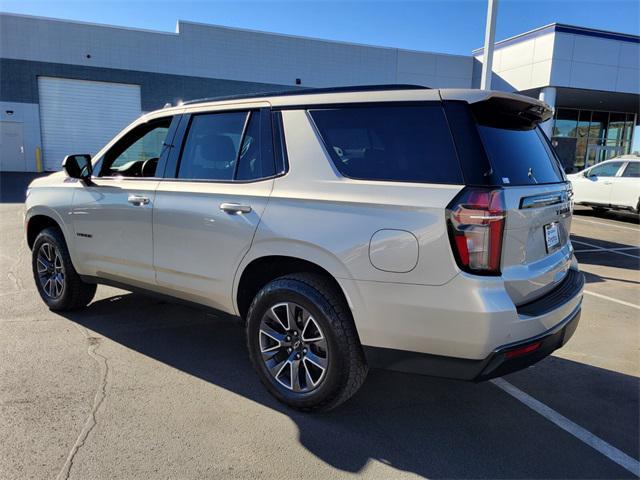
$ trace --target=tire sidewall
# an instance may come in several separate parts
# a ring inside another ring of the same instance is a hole
[[[247,341],[250,358],[262,382],[275,397],[281,401],[297,408],[314,407],[333,397],[344,384],[346,363],[344,359],[349,352],[345,352],[329,319],[336,314],[329,303],[314,289],[302,282],[291,279],[277,279],[272,282],[262,289],[252,303],[247,316]],[[266,311],[275,305],[283,302],[292,302],[304,307],[313,317],[319,325],[327,340],[328,360],[328,366],[320,386],[309,392],[303,393],[296,393],[283,386],[271,375],[262,359],[259,342],[259,333],[261,320]]]
[[[66,245],[59,240],[58,236],[53,233],[50,229],[45,229],[37,236],[32,249],[32,269],[35,282],[38,291],[42,299],[48,307],[54,310],[63,309],[68,303],[71,292],[69,281],[69,277],[71,273],[69,257]],[[58,251],[63,263],[64,283],[64,289],[63,293],[59,298],[53,299],[46,294],[41,284],[37,270],[37,259],[39,250],[43,243],[51,243]]]

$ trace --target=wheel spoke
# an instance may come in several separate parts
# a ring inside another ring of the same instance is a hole
[[[260,333],[272,339],[280,344],[282,344],[285,340],[286,335],[275,330],[268,325],[263,323],[260,329]]]
[[[281,303],[271,307],[271,312],[273,317],[282,327],[287,332],[290,328],[289,304],[285,303]],[[282,310],[284,307],[286,315],[278,314],[277,310]]]
[[[327,358],[319,356],[310,350],[306,353],[305,358],[305,360],[310,362],[317,366],[319,368],[323,370],[323,371],[326,370],[327,364]]]
[[[46,259],[50,262],[52,261],[51,251],[50,248],[51,248],[49,244],[48,243],[44,243],[41,248],[42,251]]]
[[[299,392],[301,389],[299,375],[299,369],[301,361],[299,360],[290,360],[291,371],[290,375],[291,385],[291,389],[294,391]]]
[[[282,370],[287,364],[287,358],[279,361],[274,356],[270,360],[265,362],[266,366],[273,376],[277,379]]]
[[[45,292],[48,296],[53,297],[52,290],[53,285],[53,281],[51,277],[49,277],[43,286],[43,288]]]
[[[319,327],[315,321],[312,316],[308,316],[302,332],[302,340],[306,342],[315,342],[323,339],[324,338],[321,331]]]
[[[54,268],[58,271],[62,271],[63,269],[62,260],[60,256],[56,250],[55,255],[54,264]]]
[[[55,287],[56,297],[61,295],[64,285],[63,280],[58,276],[56,276],[55,281]]]
[[[278,351],[282,346],[284,339],[284,335],[278,332],[266,325],[264,325],[260,330],[260,345],[261,353],[265,353],[274,351]]]
[[[39,274],[40,274],[44,273],[48,271],[49,267],[44,259],[39,256],[37,259],[37,270]]]

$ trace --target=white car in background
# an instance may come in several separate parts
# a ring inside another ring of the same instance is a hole
[[[620,157],[605,161],[574,174],[566,175],[572,184],[574,203],[591,206],[595,211],[604,211],[608,209],[614,209],[629,210],[638,213],[640,208],[640,157]]]

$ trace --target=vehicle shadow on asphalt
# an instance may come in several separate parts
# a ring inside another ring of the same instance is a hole
[[[613,220],[634,224],[640,224],[640,215],[632,212],[623,211],[609,210],[602,212],[598,212],[589,208],[584,208],[575,208],[572,214],[582,217],[589,217]]]
[[[634,478],[630,473],[605,458],[489,383],[477,384],[373,370],[361,390],[349,401],[334,411],[324,414],[305,414],[287,408],[271,397],[261,385],[249,362],[246,351],[243,327],[238,320],[136,294],[123,294],[94,302],[84,311],[65,313],[65,317],[115,342],[181,371],[287,415],[299,428],[299,443],[324,462],[345,472],[358,473],[373,459],[398,469],[426,477],[471,478]],[[553,357],[554,368],[564,372],[566,378],[591,378],[591,387],[605,389],[610,381],[625,391],[632,404],[626,405],[615,425],[627,424],[622,443],[636,449],[637,401],[638,382],[636,378]],[[594,400],[598,412],[621,408],[615,399],[605,395],[599,400]],[[592,422],[603,422],[605,431],[609,420],[590,411]],[[545,360],[533,368],[544,369]]]
[[[640,270],[640,246],[636,245],[595,239],[578,235],[572,234],[571,239],[575,250],[575,254],[580,264],[586,264],[604,266],[636,271]],[[589,283],[600,281],[597,275],[585,273],[586,278]],[[605,249],[625,249],[615,252],[604,250],[598,251],[597,247]],[[639,283],[631,281],[620,279],[614,279],[626,283]]]

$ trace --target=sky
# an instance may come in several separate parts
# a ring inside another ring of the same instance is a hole
[[[97,0],[0,0],[0,11],[174,32],[177,19],[235,27],[374,45],[466,55],[483,44],[487,0],[357,1],[341,1],[302,0],[294,1],[263,1]],[[640,35],[640,0],[499,0],[496,39],[503,39],[551,23],[556,22]]]

